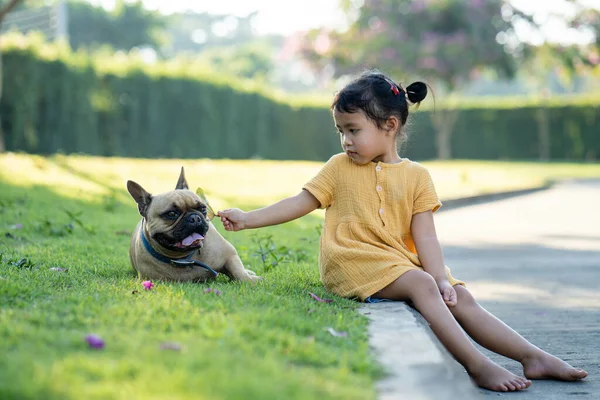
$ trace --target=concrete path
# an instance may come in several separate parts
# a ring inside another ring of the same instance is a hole
[[[398,357],[388,380],[382,381],[379,387],[382,398],[425,399],[507,397],[522,399],[600,399],[600,181],[561,183],[548,190],[488,203],[441,212],[436,215],[436,225],[447,263],[454,276],[467,282],[468,287],[483,306],[536,345],[578,367],[586,369],[590,375],[584,382],[562,383],[551,381],[536,381],[528,390],[518,393],[502,394],[476,389],[466,396],[464,389],[467,379],[460,366],[441,349],[437,358],[431,355],[440,344],[433,338],[427,350],[423,350],[425,364],[433,362],[450,373],[452,383],[447,382],[449,374],[433,377],[424,373],[418,374],[418,361],[403,362],[402,354],[414,354],[421,347],[403,343],[396,349]],[[394,314],[407,330],[416,319],[402,318],[400,313],[409,310],[399,302],[396,311],[378,316],[378,305],[369,305],[362,309],[373,319],[372,326]],[[389,387],[391,383],[408,374],[413,386],[427,389],[419,392],[420,397],[405,395],[400,385],[395,392]],[[519,363],[485,351],[494,360],[515,373],[522,373]],[[415,330],[415,336],[432,334],[423,322]],[[386,327],[371,326],[374,339],[386,331]],[[455,396],[439,397],[444,388]],[[377,340],[370,342],[377,353]],[[394,326],[387,327],[389,337]],[[388,345],[394,341],[388,338]]]

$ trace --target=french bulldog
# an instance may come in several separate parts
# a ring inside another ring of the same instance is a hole
[[[175,190],[160,194],[152,195],[136,182],[127,181],[127,189],[138,205],[138,210],[142,218],[133,232],[129,252],[131,265],[140,278],[174,281],[187,281],[202,282],[213,279],[221,272],[233,280],[254,281],[260,279],[255,273],[245,268],[235,249],[216,229],[207,216],[207,205],[197,194],[190,190],[182,167]]]

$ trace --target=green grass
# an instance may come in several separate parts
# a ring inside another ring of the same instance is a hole
[[[300,162],[108,159],[73,156],[42,157],[4,153],[0,158],[0,399],[366,399],[375,397],[374,383],[382,373],[368,351],[365,318],[355,313],[356,303],[327,294],[319,282],[317,262],[319,231],[323,215],[321,211],[281,226],[237,233],[223,232],[220,222],[215,225],[237,248],[244,263],[265,278],[256,285],[235,283],[223,278],[208,284],[159,283],[150,291],[145,291],[128,263],[129,234],[139,219],[135,204],[125,190],[125,180],[134,179],[152,193],[173,189],[181,165],[185,165],[190,187],[203,186],[215,210],[233,206],[247,208],[260,206],[295,192],[320,168],[320,163]],[[469,162],[428,163],[442,199],[494,190],[503,190],[542,184],[547,180],[570,176],[600,176],[599,165]],[[89,349],[83,338],[92,332],[103,337],[107,346],[102,350]],[[333,303],[318,303],[308,293],[334,299]],[[163,343],[176,343],[181,350],[160,349]],[[326,329],[347,332],[345,337],[333,337]],[[208,287],[219,289],[223,294],[203,293]],[[260,259],[260,246],[267,257],[266,264]],[[69,268],[64,273],[50,268]]]

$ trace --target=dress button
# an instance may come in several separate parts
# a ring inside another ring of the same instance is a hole
[[[379,211],[380,214],[383,214],[384,213],[384,209],[382,208],[380,208]]]
[[[376,189],[377,191],[381,192],[382,190],[382,186],[377,186]]]
[[[381,169],[381,166],[377,165],[376,167],[376,171],[381,171],[382,167]]]

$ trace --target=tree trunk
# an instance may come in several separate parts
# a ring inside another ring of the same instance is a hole
[[[442,160],[451,159],[452,157],[451,139],[454,126],[460,113],[459,110],[442,109],[437,111],[432,112],[432,121],[436,131],[436,140],[437,158]]]
[[[550,139],[549,124],[548,109],[544,107],[538,109],[536,114],[536,118],[538,123],[538,142],[539,160],[546,161],[550,160]]]

